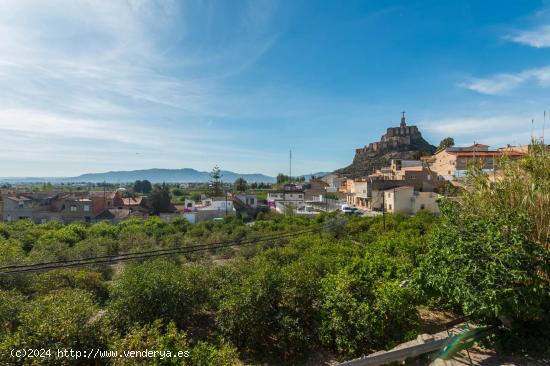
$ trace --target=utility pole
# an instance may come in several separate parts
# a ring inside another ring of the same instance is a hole
[[[226,188],[225,193],[225,215],[227,218],[228,212],[228,192]]]
[[[292,182],[292,151],[290,148],[289,155],[289,178],[291,184]]]
[[[382,194],[382,208],[383,222],[383,226],[384,232],[386,229],[385,212],[385,192],[383,189]]]

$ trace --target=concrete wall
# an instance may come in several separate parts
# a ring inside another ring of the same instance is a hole
[[[411,200],[414,194],[414,187],[401,187],[399,188],[390,190],[386,190],[384,194],[385,202],[385,211],[392,213],[403,213],[408,214],[412,213],[412,202]]]
[[[437,201],[438,197],[438,194],[431,192],[416,192],[413,198],[412,203],[412,213],[415,214],[420,211],[423,210],[436,214],[439,213],[439,209]]]

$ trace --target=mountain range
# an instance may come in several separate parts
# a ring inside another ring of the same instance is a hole
[[[211,181],[210,173],[189,168],[177,169],[157,169],[152,169],[125,171],[113,171],[101,173],[89,173],[73,177],[0,177],[0,182],[9,183],[35,183],[40,182],[63,183],[77,183],[81,182],[92,183],[99,183],[103,182],[114,183],[120,183],[133,182],[137,180],[148,180],[154,183],[166,182],[169,183],[199,183]],[[255,182],[272,183],[276,183],[276,178],[262,174],[242,174],[229,171],[222,171],[222,181],[227,182],[233,182],[240,177],[244,178],[247,182],[251,183]],[[306,180],[313,175],[317,177],[328,174],[320,172],[306,175]]]

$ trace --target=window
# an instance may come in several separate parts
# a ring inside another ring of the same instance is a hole
[[[42,218],[40,221],[41,224],[43,224],[47,223],[47,219],[46,218]]]
[[[87,223],[91,222],[91,217],[87,216],[86,218],[85,216],[85,222],[89,222]]]
[[[71,205],[70,207],[70,211],[72,212],[76,212],[77,210],[77,206],[75,205]]]
[[[110,201],[108,201],[107,204],[108,206],[112,206],[112,202]]]
[[[18,204],[18,208],[21,209],[25,208],[24,207],[24,203],[23,202],[19,202]]]
[[[390,204],[388,204],[388,209],[391,210],[392,210],[392,205]]]
[[[84,204],[83,209],[85,212],[89,212],[90,210],[90,205],[85,205]]]
[[[421,204],[420,207],[421,210],[425,209],[425,205],[423,204]]]

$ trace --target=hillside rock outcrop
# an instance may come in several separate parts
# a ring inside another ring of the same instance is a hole
[[[352,164],[344,168],[337,170],[336,172],[352,178],[370,175],[376,170],[389,165],[392,159],[401,159],[408,160],[419,159],[421,155],[431,154],[435,151],[436,147],[427,142],[422,136],[417,126],[408,126],[403,113],[399,127],[390,127],[382,137],[379,142],[373,142],[361,148],[357,149]]]

